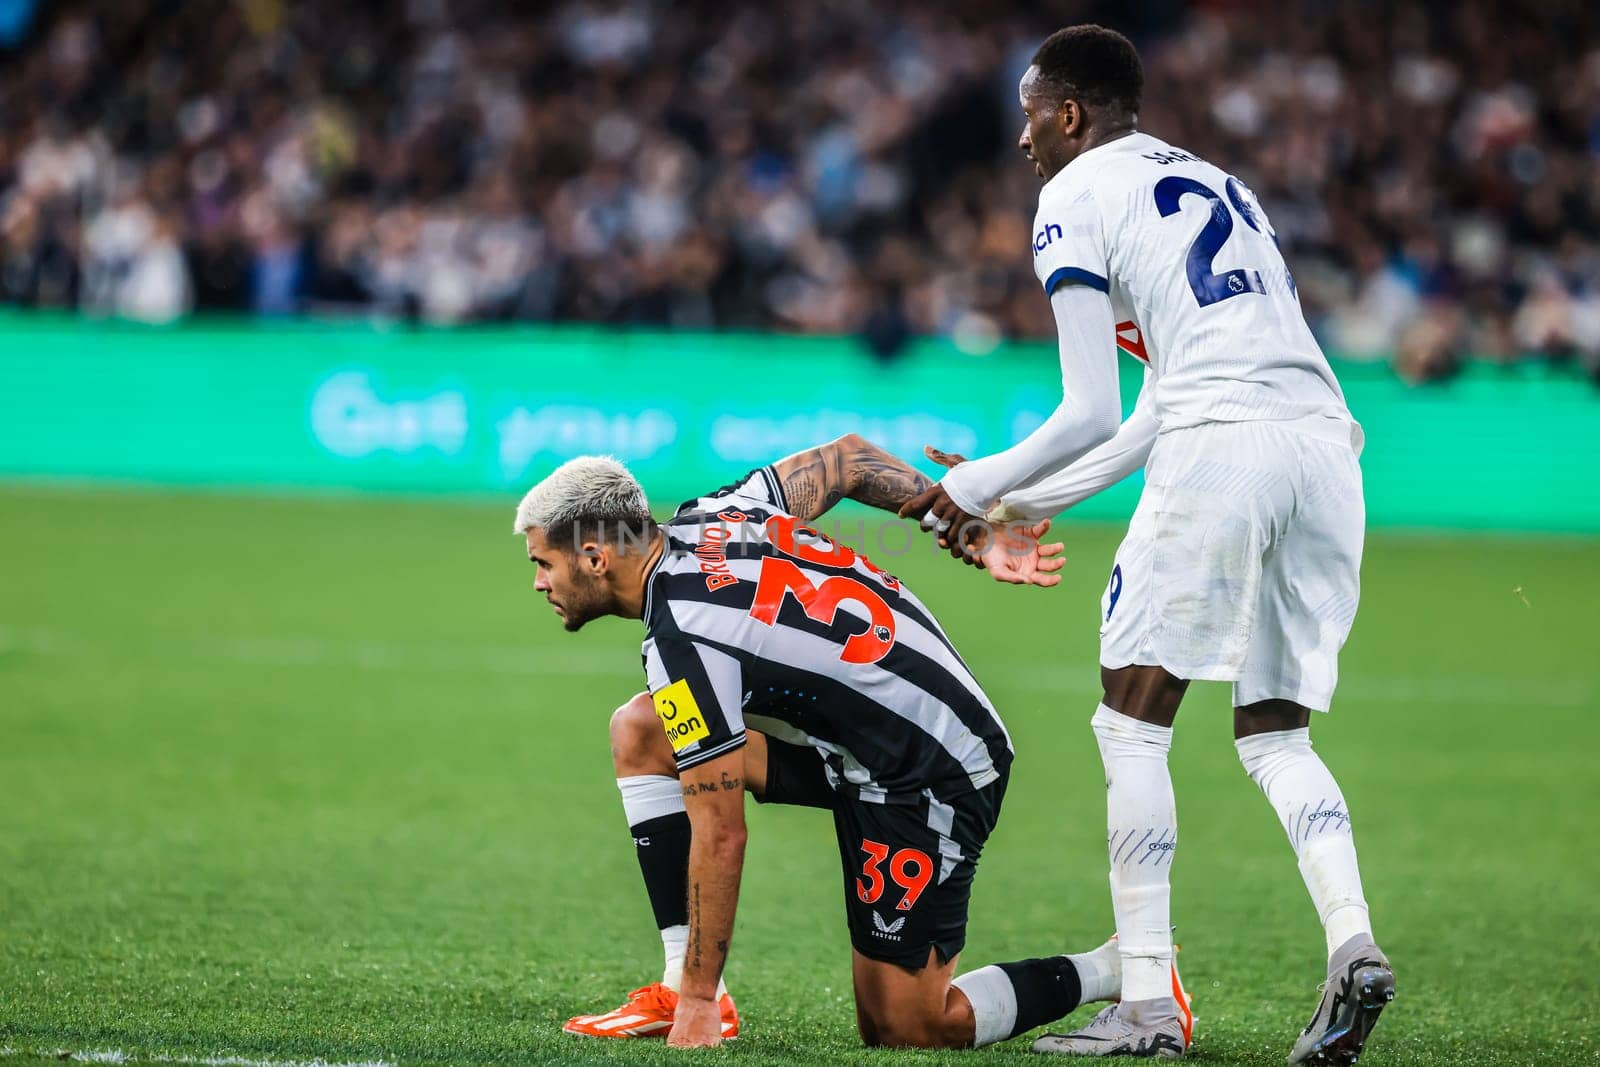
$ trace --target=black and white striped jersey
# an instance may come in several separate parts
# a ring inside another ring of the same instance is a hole
[[[712,494],[685,503],[662,529],[666,546],[646,585],[644,663],[652,697],[682,771],[743,746],[747,726],[780,740],[812,746],[823,755],[834,788],[865,800],[893,803],[958,796],[996,781],[1013,759],[1009,737],[995,709],[927,608],[899,581],[856,553],[817,534],[787,512],[777,475],[767,466]]]

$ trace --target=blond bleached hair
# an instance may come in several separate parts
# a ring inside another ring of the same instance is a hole
[[[540,528],[549,535],[599,528],[614,538],[625,530],[637,532],[646,529],[651,521],[647,499],[641,485],[620,461],[610,456],[581,456],[563,463],[526,493],[517,507],[514,532],[524,536],[529,529]]]

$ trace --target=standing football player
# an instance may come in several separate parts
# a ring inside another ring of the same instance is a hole
[[[656,524],[638,482],[615,460],[586,456],[563,465],[525,495],[515,518],[543,592],[570,632],[606,614],[644,621],[643,661],[649,689],[616,711],[610,737],[624,807],[668,957],[667,973],[613,1012],[569,1020],[567,1032],[597,1037],[666,1037],[673,1046],[713,1045],[738,1032],[739,1018],[722,984],[744,863],[744,797],[831,810],[842,861],[858,1027],[868,1045],[952,1048],[988,1045],[1066,1015],[1080,1004],[1117,996],[1119,957],[1111,941],[1092,952],[991,965],[953,978],[965,935],[969,894],[983,847],[999,816],[1014,752],[995,710],[928,609],[896,578],[803,525],[845,497],[892,510],[930,483],[924,476],[857,436],[794,455],[682,506],[668,523]],[[1009,581],[1056,584],[1060,545],[1039,547],[1042,524],[1006,535],[994,531],[988,567]]]
[[[1302,314],[1293,280],[1261,205],[1241,181],[1191,153],[1136,130],[1144,78],[1138,54],[1125,36],[1088,24],[1058,31],[1040,46],[1018,87],[1025,124],[1019,144],[1044,180],[1032,242],[1034,265],[1057,320],[1066,400],[1038,431],[1008,451],[955,466],[901,511],[962,530],[978,515],[1000,522],[1055,514],[1144,466],[1147,485],[1111,571],[1101,613],[1103,699],[1091,720],[1106,771],[1111,888],[1123,967],[1123,999],[1076,1033],[1042,1038],[1036,1050],[1077,1055],[1181,1056],[1182,1011],[1168,987],[1172,952],[1169,879],[1179,837],[1167,760],[1175,715],[1190,680],[1231,681],[1237,755],[1280,819],[1326,933],[1329,979],[1289,1062],[1353,1063],[1394,989],[1394,973],[1373,938],[1345,799],[1308,738],[1310,712],[1329,709],[1339,656],[1357,608],[1364,523],[1359,429]],[[1114,340],[1146,365],[1144,386],[1132,415],[1118,429]],[[959,553],[966,539],[946,532],[941,539]]]

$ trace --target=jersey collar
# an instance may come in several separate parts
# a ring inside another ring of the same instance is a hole
[[[1131,133],[1096,146],[1078,155],[1053,177],[1046,182],[1045,189],[1059,182],[1065,185],[1068,175],[1080,172],[1084,169],[1085,161],[1102,159],[1114,153],[1147,148],[1152,143],[1161,144],[1158,139],[1142,131],[1136,130]]]
[[[655,581],[670,550],[670,541],[665,528],[659,528],[659,534],[662,539],[662,550],[646,575],[644,582],[644,597],[640,620],[648,624],[651,614]]]

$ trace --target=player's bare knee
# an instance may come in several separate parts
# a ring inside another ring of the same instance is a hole
[[[945,1009],[941,1021],[945,1048],[964,1048],[973,1046],[976,1035],[976,1017],[970,1001],[964,992],[952,985],[947,992]]]
[[[864,1016],[858,1019],[858,1025],[864,1045],[869,1048],[887,1048],[902,1047],[901,1042],[897,1040],[898,1034],[893,1028],[876,1020]]]
[[[1169,728],[1175,720],[1178,709],[1189,683],[1171,674],[1161,667],[1152,665],[1129,665],[1121,668],[1101,667],[1101,678],[1104,695],[1102,702],[1109,708],[1131,718]]]
[[[971,1033],[963,1034],[957,1020],[950,1017],[948,1012],[941,1015],[924,1015],[906,1010],[903,1004],[892,1010],[885,1010],[877,1014],[858,1009],[858,1026],[864,1043],[869,1047],[932,1049],[965,1047],[971,1040]]]
[[[876,1024],[872,1017],[858,1006],[856,1013],[857,1026],[859,1035],[864,1045],[868,1047],[877,1047],[881,1045]]]
[[[1309,725],[1311,711],[1307,708],[1290,700],[1272,699],[1234,708],[1234,729],[1236,740],[1259,734],[1286,731],[1304,728]]]
[[[857,994],[856,1011],[858,1031],[864,1044],[868,1047],[891,1047],[893,1032],[887,1010],[880,1006],[864,1000],[858,987]]]
[[[894,1019],[881,1021],[876,1026],[876,1043],[868,1042],[878,1047],[895,1048],[936,1049],[962,1047],[951,1041],[941,1021],[918,1019]]]
[[[672,774],[674,766],[670,749],[649,695],[641,692],[615,710],[610,721],[609,733],[614,766],[619,777],[631,774]]]

